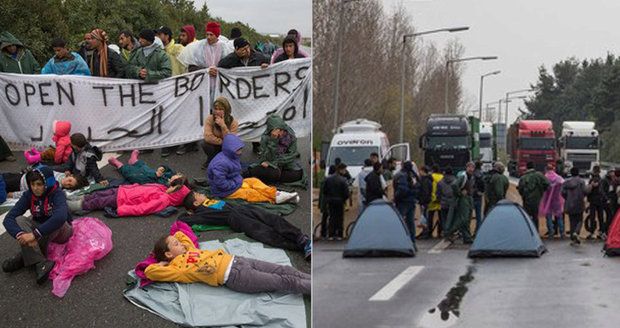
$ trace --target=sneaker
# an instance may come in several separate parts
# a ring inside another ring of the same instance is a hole
[[[276,194],[276,204],[280,204],[285,203],[292,200],[296,200],[296,196],[298,196],[297,192],[291,193],[283,191],[277,191]]]
[[[304,248],[304,258],[306,261],[310,261],[311,259],[312,249],[311,242],[312,241],[308,240]]]
[[[590,233],[586,238],[587,240],[591,240],[595,239],[594,234]]]
[[[42,284],[46,282],[48,278],[49,273],[51,272],[54,267],[55,263],[54,261],[46,260],[35,264],[35,271],[37,276],[36,280],[38,284]]]
[[[162,148],[161,153],[161,157],[166,157],[170,156],[172,152],[172,148],[175,148],[173,147],[164,147],[166,148]]]
[[[4,158],[6,159],[3,159],[9,162],[15,162],[16,160],[15,156],[11,155],[10,155]]]
[[[328,237],[327,240],[329,241],[333,241],[336,239],[333,237]]]
[[[571,236],[571,240],[574,244],[578,245],[581,244],[581,240],[580,242],[578,235],[575,233],[574,232]]]
[[[186,145],[182,145],[177,148],[176,153],[178,155],[184,155],[187,151]]]
[[[602,233],[600,237],[603,241],[606,241],[607,237],[607,234],[606,233]]]
[[[8,273],[17,271],[21,269],[25,266],[24,263],[23,258],[21,253],[19,253],[12,258],[5,260],[2,264],[2,269],[3,271]]]
[[[343,237],[339,236],[337,237],[336,238],[337,241],[342,241],[343,239]]]

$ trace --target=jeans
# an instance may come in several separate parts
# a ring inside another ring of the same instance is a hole
[[[304,294],[310,294],[311,288],[311,278],[310,274],[304,273],[290,266],[276,264],[249,258],[235,256],[233,261],[228,279],[225,284],[230,289],[238,292],[247,293],[273,292],[277,291]]]
[[[477,233],[481,225],[483,220],[482,207],[482,198],[477,198],[479,199],[474,198],[473,201],[474,208],[476,217],[476,224],[475,233]]]
[[[21,252],[25,266],[30,266],[46,260],[47,254],[47,247],[50,241],[59,244],[63,244],[67,242],[73,233],[73,228],[69,223],[65,222],[62,226],[48,235],[39,239],[37,243],[37,247],[21,246]],[[30,233],[40,226],[41,224],[29,217],[19,216],[15,219],[17,223],[24,232]]]
[[[551,213],[548,213],[546,216],[547,228],[548,232],[546,233],[550,236],[556,235],[554,234],[559,231],[560,237],[563,237],[565,232],[564,223],[564,219],[563,215],[556,216],[555,219]],[[555,225],[554,222],[554,218],[555,220]]]
[[[415,202],[411,203],[406,202],[404,203],[401,202],[396,204],[397,209],[403,218],[408,229],[412,241],[415,245],[415,239],[416,231],[414,219],[414,215],[416,204]]]
[[[605,218],[605,211],[603,205],[594,205],[590,204],[589,213],[586,219],[586,229],[590,234],[594,234],[596,230],[596,225],[595,216],[597,216],[599,225],[599,233],[606,232],[606,226],[607,224]]]
[[[343,238],[343,231],[344,209],[344,201],[340,200],[328,200],[329,214],[329,237],[338,237]]]

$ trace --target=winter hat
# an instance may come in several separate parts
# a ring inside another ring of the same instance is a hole
[[[153,30],[149,29],[144,29],[139,33],[139,37],[144,39],[152,43],[155,41],[155,33]]]
[[[237,27],[233,27],[231,30],[230,35],[230,39],[234,39],[238,38],[242,36],[242,34],[241,30]]]
[[[193,25],[184,25],[181,30],[188,34],[188,38],[189,38],[188,42],[190,43],[194,41],[196,33]]]
[[[219,23],[215,22],[208,22],[205,29],[205,32],[209,32],[213,33],[216,37],[219,37],[221,33],[221,28]]]
[[[241,37],[234,40],[234,48],[237,49],[244,47],[250,44],[249,43],[249,42],[243,38]]]

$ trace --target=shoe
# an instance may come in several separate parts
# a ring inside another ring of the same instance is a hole
[[[587,240],[591,240],[595,239],[594,235],[591,233],[586,237]]]
[[[186,146],[184,145],[182,145],[177,148],[176,153],[178,155],[184,155],[187,151]]]
[[[333,237],[328,237],[327,240],[329,241],[333,241],[336,239]]]
[[[42,284],[46,282],[48,278],[49,273],[51,272],[54,267],[55,263],[54,261],[46,260],[35,264],[35,271],[37,276],[36,280],[38,284]]]
[[[343,239],[344,238],[339,236],[337,237],[336,238],[337,241],[342,241]]]
[[[8,273],[17,271],[21,269],[25,266],[21,252],[12,258],[5,260],[2,264],[2,269],[3,271]]]
[[[167,157],[171,155],[172,151],[173,150],[169,147],[165,147],[167,148],[162,148],[161,153],[161,157]]]
[[[600,238],[604,241],[606,241],[607,237],[607,234],[606,233],[602,233],[600,236]]]
[[[4,158],[6,159],[3,159],[9,162],[15,162],[16,160],[16,158],[12,155],[10,155]]]
[[[186,153],[193,152],[198,150],[194,143],[190,143],[192,144],[187,144],[179,146],[176,152],[177,155],[183,155]]]
[[[577,234],[575,233],[574,232],[571,236],[571,240],[574,244],[578,245],[582,243],[581,242]]]
[[[300,199],[299,195],[295,196],[295,199],[292,201],[291,202],[296,204],[299,203]]]
[[[311,242],[312,241],[308,240],[304,248],[304,258],[306,261],[310,261],[311,259],[312,249]]]
[[[283,191],[277,191],[276,194],[276,204],[280,204],[285,203],[289,201],[294,200],[296,196],[298,196],[297,192],[291,193]]]

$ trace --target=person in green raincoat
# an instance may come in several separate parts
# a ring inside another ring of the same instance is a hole
[[[29,49],[26,48],[17,38],[7,31],[0,33],[0,72],[6,73],[27,74],[36,74],[40,73],[41,68]]]
[[[119,172],[127,182],[140,184],[155,183],[168,186],[170,178],[176,174],[171,168],[165,165],[161,165],[156,169],[151,168],[143,161],[138,159],[139,151],[137,150],[133,150],[127,164],[120,162],[117,158],[113,157],[108,160],[109,164],[117,168]]]
[[[505,167],[502,162],[494,162],[494,167],[485,177],[485,215],[501,200],[506,198],[507,191],[509,187],[509,180],[504,174]]]
[[[539,205],[544,193],[550,185],[546,177],[541,173],[535,170],[533,161],[526,164],[527,171],[520,177],[517,188],[523,200],[523,206],[526,212],[532,219],[538,231],[539,227],[538,220]]]
[[[133,50],[130,55],[129,63],[126,69],[126,77],[133,79],[141,79],[147,82],[153,82],[170,77],[172,73],[170,59],[164,50],[159,48],[154,42],[155,38],[155,34],[152,30],[147,29],[140,31],[139,40],[141,47]]]
[[[451,185],[453,192],[454,198],[450,206],[446,226],[447,235],[449,239],[454,238],[454,233],[459,232],[464,244],[470,244],[473,242],[470,232],[470,222],[473,209],[473,179],[468,179],[468,175],[463,171],[457,175],[457,179]]]
[[[271,115],[267,120],[267,127],[261,138],[259,163],[251,165],[248,171],[249,177],[256,177],[268,184],[281,183],[290,183],[299,181],[304,178],[304,174],[303,170],[297,161],[299,154],[297,150],[297,140],[294,131],[286,124],[282,118],[276,115]]]

